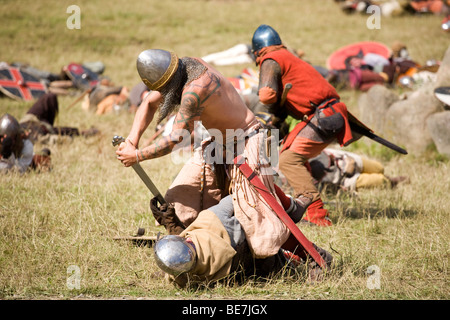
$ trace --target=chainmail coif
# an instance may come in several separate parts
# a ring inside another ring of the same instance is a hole
[[[172,113],[178,109],[181,103],[181,98],[184,87],[202,76],[207,71],[207,67],[197,60],[189,57],[184,57],[179,60],[179,65],[175,73],[172,78],[160,91],[163,97],[163,99],[159,107],[159,114],[157,120],[158,124]]]

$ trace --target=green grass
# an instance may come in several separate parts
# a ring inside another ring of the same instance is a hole
[[[93,125],[101,130],[101,136],[82,138],[50,146],[54,170],[49,173],[31,173],[21,176],[13,174],[0,176],[0,299],[138,298],[164,299],[449,299],[449,193],[450,178],[448,158],[438,154],[432,145],[426,154],[401,156],[364,138],[347,149],[368,155],[383,162],[389,175],[408,175],[412,182],[392,190],[366,190],[356,194],[323,195],[335,225],[329,228],[301,227],[307,237],[333,254],[337,265],[324,281],[311,285],[302,277],[285,276],[262,283],[250,281],[240,286],[222,286],[181,290],[161,280],[151,250],[113,241],[111,237],[135,233],[139,226],[154,234],[163,230],[155,225],[149,209],[150,194],[131,168],[123,168],[117,160],[110,140],[114,134],[127,135],[134,117],[126,112],[97,116],[84,112],[79,105],[66,109],[76,96],[61,96],[57,125],[85,129]],[[448,36],[440,31],[440,16],[408,16],[382,19],[381,30],[366,29],[366,15],[345,16],[332,0],[310,1],[265,0],[257,1],[104,1],[1,1],[0,20],[1,60],[26,62],[35,67],[57,73],[63,65],[73,62],[102,61],[106,66],[105,74],[117,84],[131,87],[139,81],[135,66],[136,57],[143,49],[160,48],[174,50],[181,56],[201,56],[228,48],[238,43],[249,43],[256,27],[263,22],[274,26],[289,46],[303,49],[309,62],[324,66],[326,59],[335,49],[355,41],[374,40],[390,44],[395,40],[406,42],[413,58],[422,63],[431,58],[441,59],[448,45]],[[167,157],[142,163],[159,189],[166,190],[180,168]],[[0,110],[20,118],[33,103],[1,98]],[[66,8],[74,3],[81,8],[81,30],[66,29]],[[375,264],[381,269],[381,289],[371,290],[367,287],[367,268]],[[67,268],[72,265],[80,266],[81,288],[70,290],[67,286]],[[358,92],[339,92],[351,111],[357,112]],[[218,68],[227,76],[237,75],[246,65]],[[35,145],[36,152],[45,146]],[[153,133],[148,129],[145,138]]]

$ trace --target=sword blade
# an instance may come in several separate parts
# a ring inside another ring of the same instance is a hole
[[[166,203],[165,199],[164,198],[159,191],[150,178],[139,163],[135,163],[132,167],[150,191],[157,199],[160,204],[161,205]],[[117,135],[113,137],[112,144],[114,146],[116,146],[123,142],[125,142],[125,139],[121,136],[117,136]]]
[[[363,135],[393,150],[402,154],[408,154],[408,152],[404,149],[375,134],[364,128],[354,124],[354,123],[350,122],[351,130]]]
[[[166,203],[166,201],[152,181],[139,163],[135,163],[137,164],[132,165],[132,167],[153,195],[157,197],[158,201],[161,205],[165,203]]]

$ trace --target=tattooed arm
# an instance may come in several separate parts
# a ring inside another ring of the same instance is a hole
[[[129,136],[130,142],[135,145],[127,149],[127,153],[122,152],[120,146],[117,152],[118,158],[126,167],[131,166],[138,161],[142,161],[159,157],[169,154],[178,143],[187,141],[184,139],[189,139],[189,145],[194,131],[195,121],[199,121],[204,108],[204,103],[221,88],[220,79],[213,73],[207,72],[203,80],[186,86],[182,96],[180,106],[176,115],[172,131],[169,136],[159,138],[150,145],[136,152],[137,145],[139,138],[153,118],[159,104],[148,103],[146,106],[152,110],[142,111],[142,114],[136,116]],[[150,108],[153,105],[157,107]],[[158,93],[160,98],[162,96]]]
[[[187,138],[190,145],[195,125],[195,121],[199,121],[202,113],[205,107],[205,102],[213,95],[214,95],[221,86],[219,77],[212,72],[207,71],[200,81],[191,83],[185,87],[184,92],[181,98],[181,103],[178,111],[175,117],[173,128],[171,133],[168,137],[163,137],[157,140],[151,145],[141,150],[139,154],[139,161],[160,157],[169,154],[179,142],[183,142],[183,147]]]
[[[180,108],[176,115],[172,131],[170,135],[157,139],[150,146],[137,150],[137,144],[140,137],[151,121],[156,110],[146,110],[146,107],[140,114],[136,114],[135,120],[131,131],[127,141],[120,146],[116,153],[119,159],[126,167],[131,166],[139,160],[139,162],[163,156],[169,154],[178,143],[185,139],[189,139],[190,144],[191,134],[194,129],[194,122],[200,120],[200,115],[203,109],[201,105],[199,96],[194,92],[186,92],[182,98]]]
[[[148,127],[152,120],[156,112],[161,99],[161,95],[158,91],[153,91],[146,96],[144,100],[141,104],[136,112],[132,127],[128,136],[129,142],[137,148],[141,137],[144,132]]]
[[[195,121],[199,121],[201,113],[203,109],[198,95],[192,91],[188,91],[183,94],[180,107],[175,117],[174,123],[172,131],[168,136],[155,140],[153,144],[141,150],[140,155],[140,161],[160,157],[169,154],[177,144],[188,138],[190,144],[191,135],[194,130]]]

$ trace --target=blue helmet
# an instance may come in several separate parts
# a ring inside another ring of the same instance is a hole
[[[268,46],[277,45],[281,45],[282,43],[281,39],[279,35],[273,28],[268,25],[262,24],[256,30],[253,35],[252,42],[252,49],[254,53],[256,53],[263,48]]]

